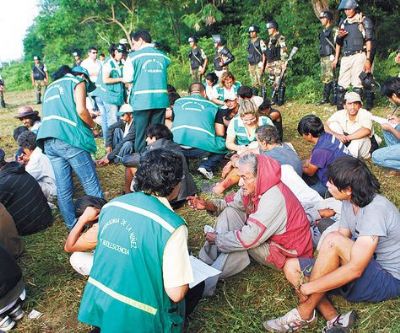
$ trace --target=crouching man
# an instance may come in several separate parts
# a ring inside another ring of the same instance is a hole
[[[281,317],[264,322],[264,326],[268,331],[277,332],[293,332],[309,325],[316,320],[316,309],[324,316],[327,322],[324,332],[347,332],[354,322],[356,315],[353,310],[343,315],[338,313],[326,296],[327,292],[341,295],[351,302],[378,302],[400,296],[400,215],[398,209],[388,200],[379,194],[380,184],[376,178],[362,161],[349,156],[336,159],[328,168],[328,189],[334,198],[342,201],[342,208],[339,231],[328,233],[321,246],[316,260],[305,258],[294,259],[288,260],[284,268],[285,276],[295,287],[300,300],[299,306]],[[302,281],[302,276],[306,276],[306,281]]]
[[[278,162],[264,155],[257,155],[250,153],[240,157],[238,164],[238,171],[240,178],[239,184],[241,188],[236,194],[232,202],[221,200],[206,201],[197,197],[189,197],[189,205],[196,209],[203,209],[218,214],[218,218],[215,232],[206,232],[206,242],[199,254],[200,259],[218,269],[222,271],[220,278],[226,278],[242,271],[250,262],[249,255],[262,264],[279,269],[283,268],[287,259],[295,257],[312,257],[312,243],[309,223],[301,204],[288,187],[281,182],[281,168]],[[205,295],[212,295],[218,279],[208,279],[206,283]]]

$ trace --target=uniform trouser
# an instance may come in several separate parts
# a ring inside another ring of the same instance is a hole
[[[327,57],[322,57],[320,58],[321,72],[321,79],[322,83],[327,84],[333,81],[334,79],[334,71],[332,67],[332,61],[330,58],[330,56],[325,56]]]
[[[267,63],[266,68],[266,72],[269,76],[269,79],[272,83],[274,88],[277,88],[279,83],[280,76],[282,72],[282,68],[283,62],[280,60],[276,61],[274,61],[270,63]]]
[[[348,56],[343,56],[341,60],[340,67],[339,77],[338,81],[338,85],[346,89],[350,86],[358,88],[362,88],[362,84],[359,76],[363,70],[366,58],[366,54],[363,52]]]
[[[207,296],[211,296],[214,292],[219,278],[227,278],[239,273],[249,265],[250,261],[249,255],[258,262],[269,267],[274,267],[267,263],[266,259],[269,255],[269,243],[264,243],[257,247],[252,249],[227,253],[223,253],[219,252],[216,245],[210,245],[207,241],[200,251],[199,256],[201,260],[217,269],[223,271],[220,275],[214,278],[207,279],[206,281],[204,294]],[[229,231],[240,230],[242,229],[246,222],[246,213],[231,207],[226,207],[218,217],[215,229],[216,233],[224,233]]]
[[[42,93],[42,88],[44,88],[43,90],[45,91],[45,86],[46,88],[45,81],[43,80],[36,80],[34,81],[35,87],[35,92],[37,100],[38,101],[40,101],[40,97]]]
[[[260,88],[262,84],[262,73],[263,69],[262,67],[263,63],[261,62],[262,63],[251,65],[253,64],[249,64],[248,68],[251,81],[252,82],[252,86],[255,87]]]
[[[78,272],[78,273],[82,275],[87,276],[89,275],[93,265],[94,253],[92,252],[75,252],[71,255],[70,259],[70,263],[74,270]]]
[[[371,141],[369,137],[364,137],[364,138],[352,140],[348,146],[347,147],[353,157],[360,158],[370,158]],[[330,129],[335,132],[339,134],[344,134],[344,132],[339,123],[335,122],[330,122],[329,125]],[[353,133],[349,133],[347,134],[351,134]]]
[[[203,76],[204,75],[199,73],[199,68],[195,68],[197,69],[191,69],[191,74],[192,82],[201,82]]]
[[[146,145],[146,130],[149,125],[158,124],[164,124],[165,118],[165,114],[166,108],[160,109],[138,110],[134,110],[134,116],[135,138],[135,146],[134,151],[138,153],[142,153],[145,149]]]

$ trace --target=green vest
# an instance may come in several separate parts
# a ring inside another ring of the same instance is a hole
[[[216,153],[226,153],[225,138],[221,137],[215,135],[215,118],[218,111],[218,106],[215,104],[198,95],[191,95],[177,100],[174,105],[174,121],[171,129],[174,137],[174,141],[179,144],[196,148],[202,149],[209,152]]]
[[[151,46],[147,46],[130,54],[127,60],[131,62],[133,67],[133,86],[131,90],[129,101],[135,111],[166,108],[169,106],[169,102],[167,90],[167,68],[170,64],[170,60],[165,54]]]
[[[96,90],[93,95],[98,96],[102,99],[102,101],[108,104],[112,104],[120,106],[124,103],[124,84],[121,82],[112,84],[108,84],[104,83],[103,78],[103,72],[104,66],[108,63],[110,64],[111,70],[110,74],[110,78],[122,78],[122,67],[118,68],[115,62],[112,58],[109,58],[104,64],[101,68],[99,72],[96,84]]]
[[[119,197],[111,201],[103,207],[100,213],[98,242],[94,256],[94,263],[82,299],[78,316],[79,320],[88,324],[100,327],[102,333],[156,333],[182,332],[184,319],[184,301],[176,304],[172,302],[164,290],[162,266],[165,246],[172,233],[179,227],[185,224],[184,220],[163,204],[155,197],[140,192],[136,192]]]
[[[240,122],[240,120],[239,115],[232,119],[233,123],[233,124],[236,135],[236,139],[235,141],[237,145],[249,145],[251,142],[256,141],[256,137],[252,140],[249,139],[245,128],[243,122]],[[268,125],[275,126],[269,117],[261,116],[260,118],[259,116],[258,126]]]
[[[44,97],[42,111],[42,123],[37,134],[37,138],[39,145],[43,147],[43,141],[48,138],[57,138],[73,146],[84,150],[90,153],[94,153],[97,148],[91,129],[87,126],[79,116],[77,112],[74,96],[75,86],[84,80],[80,77],[76,77],[71,74],[68,74],[50,84],[46,90]]]
[[[218,94],[218,100],[225,101],[225,88],[220,86],[219,85],[216,89],[216,90]],[[233,83],[232,87],[235,94],[236,96],[237,94],[237,92],[241,85],[241,83],[237,81]]]

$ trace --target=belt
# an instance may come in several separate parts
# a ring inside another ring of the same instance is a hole
[[[362,53],[365,51],[363,50],[359,50],[357,51],[347,51],[343,52],[344,56],[350,56],[355,54]]]

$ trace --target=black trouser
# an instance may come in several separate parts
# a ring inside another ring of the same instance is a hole
[[[136,110],[133,114],[134,119],[135,135],[135,146],[134,151],[137,153],[141,153],[145,150],[146,144],[146,130],[149,125],[158,124],[164,124],[165,118],[165,114],[166,108],[160,109]]]

